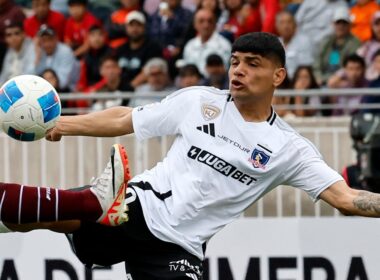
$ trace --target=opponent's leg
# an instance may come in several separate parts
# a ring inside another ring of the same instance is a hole
[[[34,229],[49,225],[49,223],[42,225],[41,222],[54,222],[72,220],[79,220],[96,221],[103,224],[112,226],[120,224],[129,219],[125,212],[124,201],[127,184],[125,183],[130,179],[127,156],[123,146],[115,144],[111,150],[111,158],[104,171],[99,178],[95,179],[91,187],[77,192],[47,188],[31,187],[14,184],[0,184],[0,221],[7,224],[0,225],[0,231],[8,226],[13,230],[12,224],[22,225],[29,224],[26,228],[17,228],[22,231],[29,229]]]
[[[55,232],[62,233],[71,233],[79,229],[81,224],[81,220],[67,220],[69,221],[49,222],[34,223],[26,224],[3,224],[9,231],[18,232],[26,232],[31,231],[37,229],[47,229]],[[1,228],[0,231],[1,233]]]

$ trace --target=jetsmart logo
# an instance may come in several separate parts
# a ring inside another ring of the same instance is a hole
[[[230,177],[246,185],[250,185],[253,182],[257,180],[249,175],[244,173],[240,171],[234,166],[222,159],[205,150],[199,148],[194,146],[189,149],[187,156],[190,158],[207,165],[218,172],[225,176]]]

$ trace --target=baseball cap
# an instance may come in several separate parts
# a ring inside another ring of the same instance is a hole
[[[145,24],[146,22],[146,21],[145,17],[143,13],[138,11],[130,11],[126,17],[125,22],[126,23],[128,24],[134,20],[139,22],[140,23]]]
[[[348,9],[344,8],[339,8],[334,11],[333,20],[333,22],[341,21],[345,21],[349,23],[351,22],[350,15]]]
[[[55,36],[56,33],[55,33],[54,29],[53,29],[47,25],[46,24],[42,24],[44,25],[41,25],[37,34],[39,36],[44,36],[46,35],[51,36]]]

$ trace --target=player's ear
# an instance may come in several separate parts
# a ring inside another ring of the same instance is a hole
[[[274,87],[279,87],[277,86],[281,85],[284,80],[286,76],[286,69],[282,67],[280,68],[276,68],[273,75],[273,83]]]

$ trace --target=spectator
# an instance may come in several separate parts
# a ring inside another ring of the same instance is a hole
[[[272,104],[275,108],[276,113],[281,117],[284,118],[292,118],[295,116],[293,112],[288,108],[287,108],[290,103],[290,96],[279,96],[275,93],[272,100]],[[277,89],[282,90],[288,90],[292,89],[292,83],[288,76],[286,76],[283,82]]]
[[[326,38],[321,44],[319,53],[315,60],[314,66],[314,70],[317,80],[320,85],[324,85],[330,76],[336,72],[341,67],[344,57],[345,57],[355,52],[360,47],[360,40],[353,35],[350,31],[350,17],[348,12],[344,9],[337,9],[334,13],[333,22],[334,20],[334,33]]]
[[[59,12],[64,15],[67,16],[68,14],[68,0],[51,0],[51,2],[50,6],[52,10]]]
[[[74,89],[75,83],[75,79],[78,75],[79,69],[72,51],[68,46],[60,42],[59,41],[57,35],[53,29],[45,25],[42,25],[38,33],[38,37],[41,51],[41,56],[37,60],[36,72],[41,73],[48,68],[52,69],[56,72],[60,82],[60,86],[63,88],[67,88]]]
[[[200,10],[201,9],[207,9],[212,10],[215,16],[217,22],[222,12],[222,9],[221,9],[219,0],[201,0],[198,4],[196,11]],[[194,27],[194,16],[193,14],[192,19],[188,25],[185,35],[183,44],[182,49],[186,43],[197,35],[196,31]]]
[[[133,91],[128,82],[122,79],[122,70],[119,65],[117,58],[111,55],[106,55],[108,56],[103,57],[100,63],[100,72],[102,79],[88,90],[90,92],[128,92]],[[98,100],[92,105],[92,109],[96,110],[100,110],[111,107],[116,106],[123,105],[127,105],[129,101],[128,99],[124,100],[120,99],[111,99],[107,100]]]
[[[5,34],[5,26],[11,23],[16,22],[22,22],[25,18],[25,16],[21,8],[14,3],[14,1],[10,0],[0,0],[0,71],[1,73],[3,62],[4,57],[6,50],[6,46],[4,32]]]
[[[248,0],[243,6],[240,12],[240,16],[239,21],[240,22],[238,34],[239,35],[251,32],[257,32],[261,31],[262,27],[262,23],[260,11],[260,0]]]
[[[207,77],[205,80],[204,85],[208,86],[212,86],[221,89],[227,89],[229,88],[229,84],[228,75],[226,68],[222,59],[219,55],[215,54],[212,54],[207,57],[206,62],[206,69]]]
[[[106,36],[105,32],[103,28],[97,25],[96,25],[89,28],[89,33],[87,38],[87,42],[89,46],[89,50],[84,56],[80,64],[80,77],[77,86],[77,91],[87,91],[87,88],[93,85],[101,80],[101,76],[99,71],[100,67],[100,62],[103,57],[111,52],[111,48],[106,44]]]
[[[371,80],[368,85],[369,88],[380,88],[380,49],[378,49],[373,56],[373,61],[371,62],[372,64],[373,74],[377,73],[376,74],[375,79]],[[376,104],[380,105],[380,95],[366,95],[362,97],[361,102],[362,103]],[[362,109],[361,111],[363,112],[380,113],[380,106],[379,108],[369,109]]]
[[[25,36],[22,22],[9,22],[9,24],[5,26],[5,40],[8,48],[3,62],[5,66],[1,72],[0,77],[0,86],[9,79],[15,76],[23,74],[34,74],[35,70],[35,51],[33,42]]]
[[[55,88],[59,95],[60,95],[71,92],[69,88],[61,88],[60,84],[59,79],[56,73],[53,69],[47,68],[39,75],[46,80]],[[73,108],[74,107],[78,107],[77,104],[79,100],[65,101],[64,102],[61,98],[61,105],[63,109]],[[66,113],[62,113],[62,115],[67,115]],[[83,101],[86,103],[87,105],[87,101]]]
[[[159,43],[163,49],[164,55],[167,59],[175,59],[181,53],[185,34],[192,18],[192,12],[186,9],[181,6],[181,0],[162,0],[157,11],[151,16],[149,28],[149,34],[151,38]]]
[[[28,18],[24,22],[24,29],[27,36],[34,38],[37,34],[41,25],[46,25],[53,29],[60,41],[63,41],[64,35],[65,21],[66,21],[65,17],[61,13],[54,11],[50,9],[50,0],[32,0],[32,7],[34,15]]]
[[[140,10],[140,0],[120,0],[122,7],[111,14],[110,18],[107,21],[106,26],[106,30],[108,34],[109,38],[109,45],[115,49],[126,43],[127,39],[125,27],[125,20],[127,16],[130,12]]]
[[[202,84],[202,76],[198,69],[196,65],[192,64],[187,64],[180,68],[179,72],[178,81],[178,87],[179,89],[188,87],[193,86],[197,86]]]
[[[120,1],[118,0],[89,0],[89,8],[92,14],[102,22],[106,22],[110,17],[112,13],[112,12],[116,11],[119,6]]]
[[[365,59],[366,65],[368,65],[366,73],[366,77],[369,81],[370,80],[377,78],[378,73],[376,71],[373,67],[372,62],[374,54],[380,49],[380,11],[378,11],[373,15],[372,22],[372,34],[371,39],[366,42],[357,50],[357,54],[361,56]]]
[[[351,9],[351,15],[352,21],[351,32],[363,42],[368,41],[371,37],[371,21],[375,12],[379,10],[379,6],[376,1],[372,0],[357,0],[355,5]]]
[[[64,37],[64,42],[70,46],[74,52],[74,54],[78,59],[87,52],[89,48],[88,42],[86,39],[89,30],[91,26],[97,25],[101,25],[100,21],[94,17],[91,13],[87,11],[87,0],[69,0],[68,3],[70,16],[66,23]]]
[[[318,89],[319,86],[313,73],[313,70],[311,66],[300,66],[296,69],[292,83],[294,90],[299,91],[311,89]],[[313,107],[318,107],[321,103],[319,96],[295,96],[295,97],[292,103],[296,105],[301,105],[296,109],[292,112],[297,116],[301,117],[308,116],[315,116],[319,109],[303,109],[302,106],[305,105],[309,105]]]
[[[241,30],[241,26],[240,17],[244,3],[244,0],[224,0],[223,2],[225,8],[222,13],[221,17],[219,18],[218,25],[218,31],[232,42],[239,36],[239,31]]]
[[[247,3],[243,7],[240,14],[240,28],[239,35],[241,35],[250,32],[259,31],[266,32],[275,33],[275,19],[277,14],[279,10],[279,0],[247,0]]]
[[[129,41],[116,50],[116,54],[119,59],[119,64],[123,71],[123,79],[127,82],[134,88],[142,84],[147,80],[142,69],[144,64],[150,59],[154,57],[162,57],[162,50],[159,45],[148,37],[146,33],[146,20],[144,14],[138,11],[131,11],[126,18],[126,23],[125,27]]]
[[[183,58],[186,64],[195,64],[203,75],[207,75],[205,67],[206,59],[210,54],[215,53],[221,56],[226,66],[227,66],[231,50],[231,45],[229,41],[222,36],[216,32],[216,19],[214,13],[211,11],[206,9],[202,9],[197,11],[194,17],[194,25],[198,35],[194,38],[189,41],[185,46],[184,51]]]
[[[328,87],[333,88],[364,88],[368,86],[368,81],[366,80],[364,75],[365,71],[365,63],[364,59],[356,54],[353,54],[346,57],[343,62],[343,69],[339,70],[329,79],[328,83]],[[345,96],[333,97],[331,100],[333,104],[337,104],[342,108],[338,108],[333,111],[333,115],[351,114],[357,111],[358,104],[360,103],[361,95],[355,96]]]
[[[318,51],[321,44],[327,37],[333,34],[333,26],[332,24],[334,15],[334,11],[338,9],[345,9],[347,14],[349,13],[349,9],[346,1],[342,0],[304,0],[300,6],[300,7],[295,15],[295,17],[297,24],[297,30],[301,33],[308,37],[313,46],[314,55],[318,55]]]
[[[153,58],[148,61],[144,67],[144,72],[147,78],[147,83],[140,86],[136,88],[135,97],[128,106],[134,107],[141,106],[152,103],[160,101],[161,97],[144,98],[144,96],[152,94],[152,92],[161,92],[166,91],[171,92],[174,88],[171,83],[169,74],[168,65],[166,61],[161,58]]]
[[[313,61],[313,53],[312,46],[308,38],[304,35],[296,32],[297,28],[296,23],[294,17],[290,12],[286,11],[282,11],[277,15],[276,20],[276,28],[279,35],[280,40],[283,44],[286,52],[286,66],[288,74],[291,80],[297,67],[301,65],[312,65]]]

